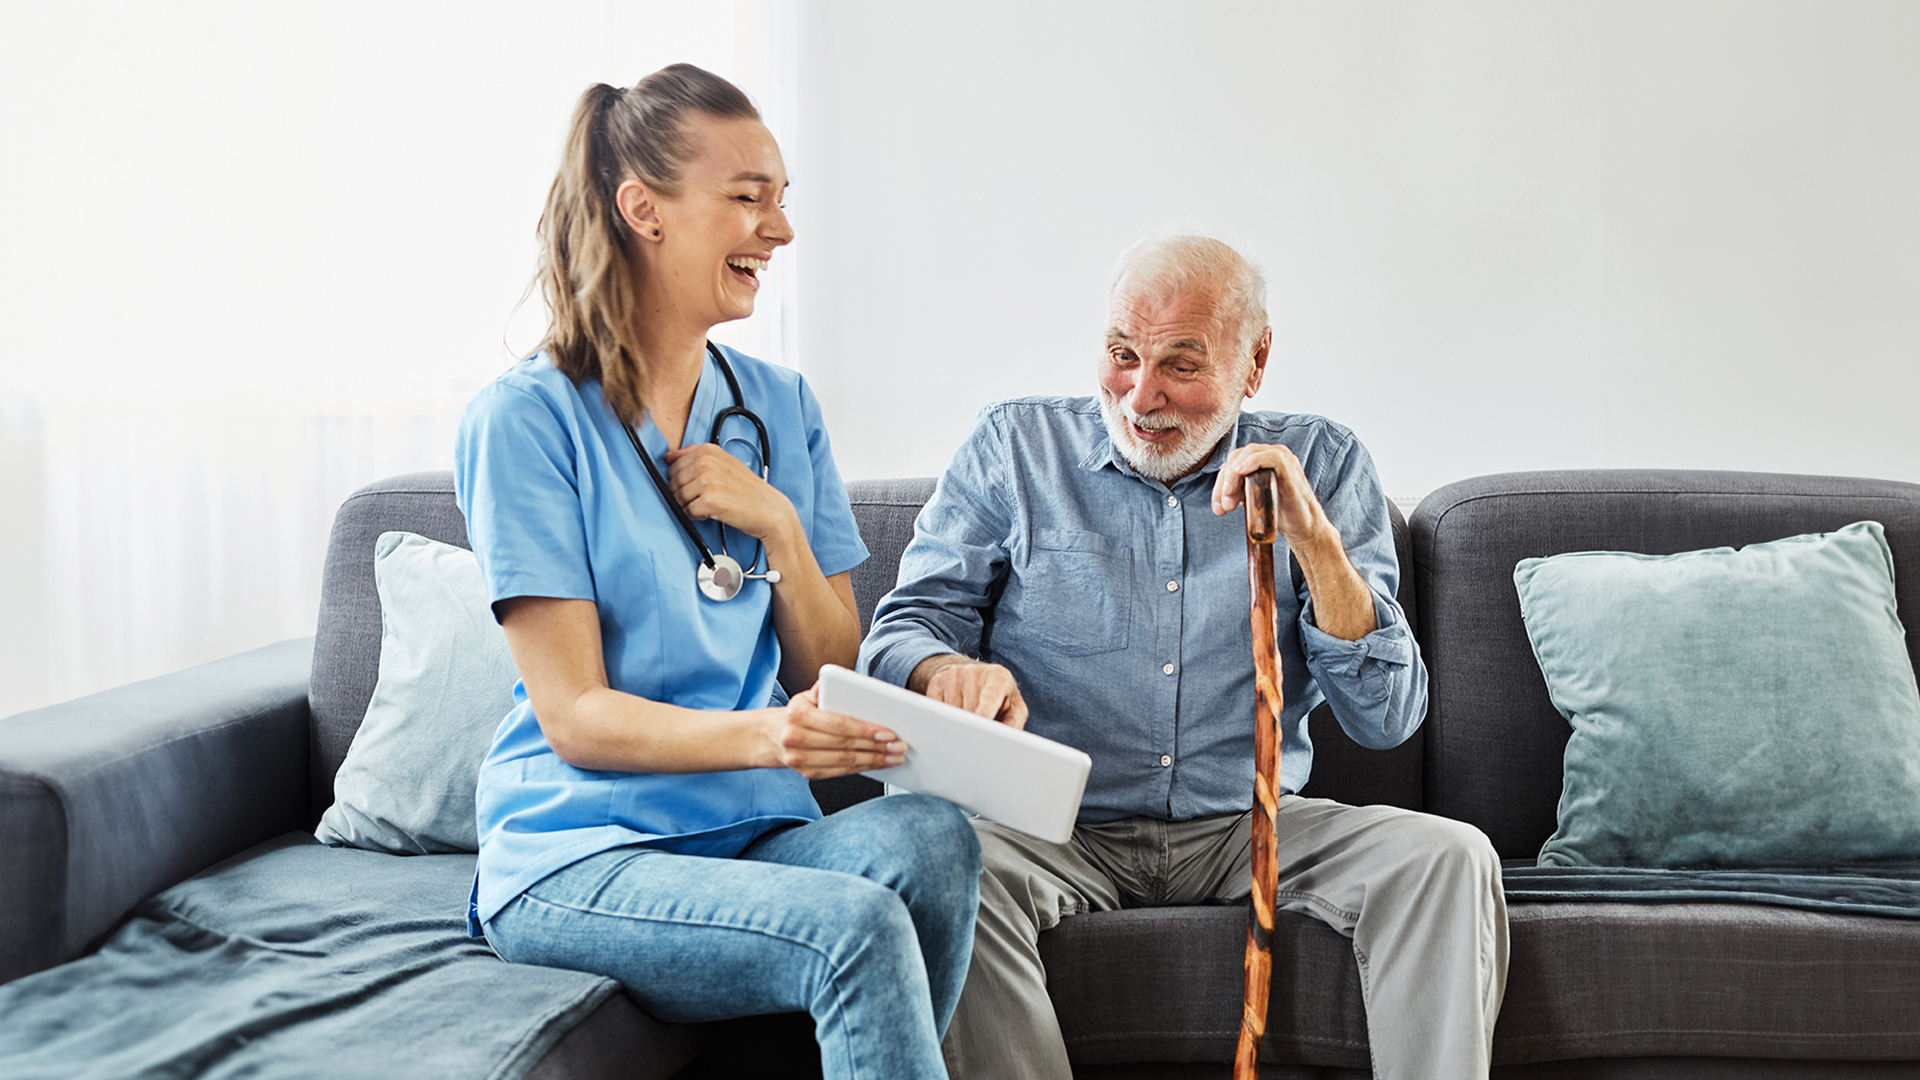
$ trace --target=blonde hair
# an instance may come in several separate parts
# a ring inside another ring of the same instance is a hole
[[[663,68],[625,90],[603,83],[582,94],[574,112],[558,174],[552,186],[538,226],[541,254],[537,277],[552,320],[540,348],[551,355],[557,368],[576,383],[597,379],[608,404],[623,422],[638,426],[645,409],[649,378],[634,339],[638,258],[614,196],[623,181],[634,178],[668,198],[679,194],[682,170],[693,148],[685,131],[686,114],[693,109],[718,117],[759,119],[758,111],[744,93],[721,77],[684,62]]]

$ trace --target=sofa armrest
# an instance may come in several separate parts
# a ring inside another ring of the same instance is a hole
[[[296,639],[0,720],[0,983],[83,955],[139,901],[237,852],[306,823],[308,692],[312,639]]]

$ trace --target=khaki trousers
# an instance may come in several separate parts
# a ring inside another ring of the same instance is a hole
[[[1508,937],[1498,858],[1483,833],[1458,821],[1384,806],[1352,807],[1326,800],[1284,796],[1278,803],[1279,909],[1311,914],[1352,940],[1365,1000],[1374,1075],[1385,1080],[1487,1078],[1492,1036],[1506,981]],[[974,951],[965,988],[942,1047],[954,1080],[1070,1080],[1071,1072],[1036,941],[1063,918],[1091,911],[1243,899],[1250,893],[1250,814],[1243,813],[1176,822],[1141,817],[1078,827],[1068,845],[1052,844],[990,822],[974,820],[984,854]]]

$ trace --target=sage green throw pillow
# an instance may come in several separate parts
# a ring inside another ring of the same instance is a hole
[[[518,674],[500,627],[493,617],[477,560],[471,551],[407,532],[386,532],[376,539],[374,568],[383,626],[377,681],[366,714],[335,777],[335,802],[324,814],[315,835],[324,843],[398,854],[432,854],[477,851],[475,794],[478,768],[502,719],[513,707]]]
[[[1540,865],[1670,867],[1822,866],[1877,857],[1920,857],[1920,694],[1896,609],[1891,553],[1879,522],[1859,522],[1835,532],[1665,556],[1590,551],[1521,561],[1513,573],[1525,626],[1556,708],[1571,722],[1557,830],[1540,851]]]

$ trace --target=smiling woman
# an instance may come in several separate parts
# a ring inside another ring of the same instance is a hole
[[[673,64],[625,90],[599,84],[582,95],[541,223],[543,285],[554,319],[540,350],[480,391],[463,416],[456,448],[456,492],[490,597],[522,680],[481,768],[476,796],[479,854],[469,922],[505,959],[589,971],[615,978],[657,1018],[692,1022],[791,1010],[815,1015],[825,1076],[942,1076],[939,1042],[966,975],[977,898],[978,844],[962,813],[942,800],[910,795],[871,801],[823,819],[807,782],[900,763],[906,748],[890,730],[818,709],[815,683],[824,664],[853,665],[860,636],[848,571],[866,557],[813,395],[799,374],[708,342],[714,326],[749,316],[775,252],[794,238],[780,201],[787,183],[781,152],[744,93],[693,65]],[[766,573],[744,575],[726,554],[729,533],[765,554]]]

